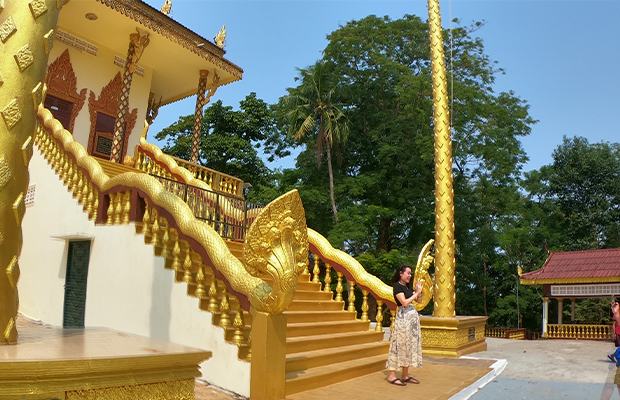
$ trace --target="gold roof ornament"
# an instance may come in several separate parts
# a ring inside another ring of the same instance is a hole
[[[164,4],[162,6],[160,10],[164,15],[169,16],[169,15],[171,12],[172,3],[171,0],[166,0]]]
[[[222,49],[225,47],[226,29],[225,25],[223,25],[223,27],[219,30],[218,34],[214,37],[214,41],[217,46]]]
[[[522,267],[520,266],[518,266],[518,276],[521,277],[522,277],[523,271],[522,272]]]

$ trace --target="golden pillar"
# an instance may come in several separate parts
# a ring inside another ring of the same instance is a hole
[[[286,334],[287,318],[285,314],[271,314],[256,311],[253,315],[252,322],[252,339],[251,348],[252,354],[251,363],[250,400],[262,400],[285,399]]]
[[[114,130],[110,161],[120,163],[123,149],[123,145],[125,132],[126,118],[129,106],[129,97],[132,81],[133,74],[137,68],[137,64],[144,50],[150,41],[148,33],[143,33],[136,29],[137,33],[131,34],[127,57],[122,78],[121,93],[120,93]]]
[[[207,90],[207,80],[209,72],[206,70],[201,70],[200,75],[196,102],[195,115],[193,130],[193,135],[190,162],[197,163],[198,159],[200,139],[200,134],[203,115],[203,109],[209,102],[211,98],[217,89],[219,81],[219,77],[216,71],[211,84]]]
[[[0,325],[1,343],[17,343],[18,334],[15,324],[18,306],[17,283],[20,275],[18,261],[22,246],[21,224],[25,211],[25,199],[29,182],[28,165],[32,155],[33,135],[35,131],[37,109],[42,102],[46,91],[44,79],[47,68],[48,55],[51,49],[59,12],[64,2],[60,0],[36,0],[0,2],[0,39],[4,56],[0,62],[0,113],[2,117],[0,124]]]
[[[455,317],[455,259],[453,171],[452,146],[450,120],[449,97],[447,86],[443,36],[438,0],[428,0],[429,28],[431,47],[431,64],[432,70],[434,138],[435,176],[435,263],[436,269],[434,293],[434,306],[433,317]]]

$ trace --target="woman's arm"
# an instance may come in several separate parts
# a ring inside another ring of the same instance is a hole
[[[403,292],[397,293],[396,297],[403,307],[405,307],[409,305],[414,301],[419,302],[421,299],[422,288],[420,283],[416,281],[414,292],[412,296],[408,298],[406,298],[404,293]]]

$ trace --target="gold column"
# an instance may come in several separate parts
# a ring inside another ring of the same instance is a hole
[[[254,312],[252,320],[252,341],[251,374],[252,378],[250,384],[250,399],[255,400],[285,399],[285,374],[286,352],[286,331],[287,319],[285,314],[269,314],[262,312]]]
[[[204,106],[209,103],[210,99],[218,87],[219,79],[217,72],[215,72],[213,80],[208,90],[207,89],[207,79],[209,72],[206,70],[200,70],[200,75],[196,103],[191,154],[190,161],[194,163],[198,162],[199,147],[201,126],[202,125],[203,111]]]
[[[20,275],[18,260],[22,246],[21,224],[25,211],[25,199],[29,181],[28,166],[32,155],[33,135],[35,131],[37,109],[44,99],[46,88],[43,80],[47,69],[48,55],[52,47],[55,29],[63,2],[54,0],[0,2],[0,38],[3,56],[0,61],[0,127],[0,344],[17,343],[18,335],[15,323],[18,307],[17,283]]]
[[[122,78],[122,83],[115,124],[110,160],[117,163],[121,162],[121,156],[123,147],[124,135],[129,133],[125,132],[125,122],[126,116],[129,106],[129,97],[132,81],[133,74],[137,68],[137,64],[144,50],[148,45],[150,41],[148,37],[148,33],[143,33],[136,29],[137,33],[131,34],[127,57]]]
[[[435,168],[435,262],[436,270],[434,294],[434,306],[433,317],[455,318],[455,256],[453,188],[452,157],[452,146],[449,109],[449,95],[447,87],[443,37],[441,23],[441,18],[438,0],[428,0],[429,28],[431,47],[431,60],[432,74]]]

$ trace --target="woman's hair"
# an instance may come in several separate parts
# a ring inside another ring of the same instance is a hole
[[[393,276],[391,281],[392,283],[393,284],[399,281],[401,273],[404,273],[407,268],[408,268],[411,270],[412,270],[411,266],[407,264],[403,264],[398,268],[397,268]]]

